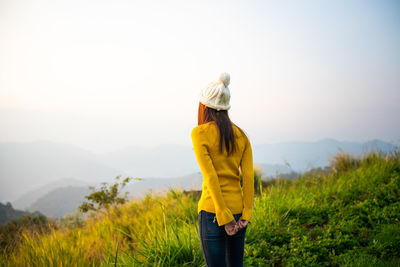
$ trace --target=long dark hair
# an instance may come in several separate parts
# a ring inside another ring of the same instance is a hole
[[[228,156],[234,153],[236,149],[235,143],[236,141],[233,129],[232,124],[238,128],[242,134],[246,136],[243,130],[240,128],[230,120],[229,115],[227,110],[217,110],[206,106],[199,101],[198,114],[198,125],[200,125],[211,121],[215,121],[218,127],[220,139],[219,146],[221,153],[223,149],[223,144],[225,144],[226,149]]]

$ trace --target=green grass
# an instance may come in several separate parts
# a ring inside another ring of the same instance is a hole
[[[294,180],[277,179],[257,191],[252,221],[247,230],[244,265],[249,266],[400,266],[400,155],[396,151],[388,154],[374,152],[358,157],[342,153],[332,158],[330,172],[319,171],[307,173]],[[197,197],[177,189],[168,191],[166,195],[148,195],[141,201],[132,201],[117,208],[95,213],[83,222],[75,225],[67,224],[59,224],[49,232],[37,233],[27,232],[11,252],[0,255],[0,266],[204,266],[198,234]]]

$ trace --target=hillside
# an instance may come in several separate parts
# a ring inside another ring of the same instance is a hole
[[[68,186],[55,189],[49,192],[35,201],[28,209],[30,211],[39,211],[43,214],[49,217],[61,217],[69,213],[76,211],[81,202],[84,201],[84,196],[90,193],[90,191],[87,187],[73,186]]]
[[[32,213],[15,209],[12,206],[10,202],[6,203],[7,204],[0,203],[0,225],[4,224],[11,220],[17,220],[22,217],[25,216],[33,216],[40,215],[40,213],[38,212],[34,212]]]
[[[44,185],[33,190],[27,192],[23,194],[16,200],[12,202],[13,206],[19,209],[23,209],[23,210],[27,209],[36,201],[50,192],[59,188],[65,187],[68,186],[77,186],[86,187],[87,189],[88,185],[87,184],[81,181],[71,178],[63,178],[65,179],[60,179]]]
[[[294,180],[275,179],[256,196],[252,220],[247,229],[244,266],[400,266],[400,154],[393,152],[387,155],[380,153],[369,153],[360,158],[343,153],[331,158],[330,172],[309,172]],[[198,236],[197,193],[178,190],[170,190],[167,195],[148,196],[141,201],[132,201],[119,207],[115,207],[103,212],[92,213],[83,223],[60,225],[52,233],[40,235],[38,239],[29,236],[11,253],[0,256],[0,264],[4,266],[35,266],[40,265],[67,266],[74,265],[83,266],[100,265],[105,266],[117,264],[121,266],[200,266],[204,264]]]

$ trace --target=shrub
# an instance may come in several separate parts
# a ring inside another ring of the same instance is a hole
[[[119,196],[120,193],[123,187],[125,187],[128,182],[132,180],[132,178],[128,177],[124,179],[120,184],[118,182],[121,176],[119,175],[115,178],[117,182],[109,186],[107,182],[103,182],[101,188],[96,191],[95,187],[91,186],[88,188],[93,191],[90,195],[84,196],[89,202],[84,201],[79,207],[79,209],[83,214],[91,210],[95,211],[103,209],[107,209],[109,206],[114,205],[124,204],[127,200],[127,196],[128,192],[125,192],[124,196]],[[134,178],[140,180],[140,178]]]

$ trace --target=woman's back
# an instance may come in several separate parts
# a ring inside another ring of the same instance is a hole
[[[194,151],[203,176],[202,193],[198,204],[199,226],[199,234],[203,255],[207,266],[243,266],[243,260],[245,240],[245,234],[252,215],[254,192],[254,178],[252,152],[249,140],[244,132],[230,120],[228,112],[230,108],[230,91],[228,87],[230,83],[230,75],[226,73],[221,73],[217,82],[210,82],[199,94],[198,120],[196,127],[192,129],[191,134]],[[243,174],[243,191],[240,185],[240,173],[239,168]]]
[[[233,214],[242,213],[241,219],[250,221],[252,212],[254,192],[254,178],[252,152],[251,145],[248,137],[244,134],[232,123],[232,127],[234,131],[236,148],[233,154],[227,157],[227,152],[224,145],[221,153],[219,145],[220,140],[218,128],[214,120],[195,127],[191,133],[194,151],[201,170],[203,175],[202,194],[198,204],[198,213],[202,210],[208,211],[216,214],[218,225],[223,225],[233,220]],[[243,193],[240,184],[240,175],[239,166],[243,174]]]

